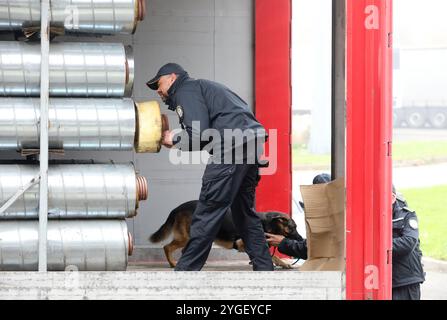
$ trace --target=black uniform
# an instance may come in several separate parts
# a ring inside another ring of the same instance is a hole
[[[419,247],[419,235],[418,222],[416,213],[403,206],[401,201],[396,201],[393,207],[393,265],[392,272],[393,300],[420,300],[420,284],[425,281],[425,276],[422,264],[422,253]]]
[[[224,156],[238,147],[238,141],[232,141],[229,146],[224,144],[224,138],[220,141],[214,139],[203,142],[201,138],[205,130],[210,128],[215,129],[224,137],[224,129],[252,129],[255,134],[244,139],[240,144],[246,145],[251,139],[265,139],[265,130],[257,121],[245,102],[241,98],[224,86],[208,80],[196,80],[189,78],[188,73],[182,72],[168,91],[169,97],[166,102],[170,109],[177,112],[182,128],[187,132],[187,136],[176,137],[176,148],[187,151],[193,151],[205,149],[213,153],[202,180],[202,186],[198,205],[193,215],[190,233],[190,239],[184,250],[175,270],[180,271],[194,271],[201,270],[208,256],[213,242],[228,208],[232,209],[233,220],[236,228],[244,242],[246,250],[253,264],[253,270],[268,271],[274,270],[260,219],[254,211],[254,200],[256,187],[260,178],[258,164],[249,162],[241,164],[219,164],[219,160],[223,160]],[[214,150],[210,150],[207,145],[213,147],[222,146],[223,150],[217,154]],[[194,120],[200,122],[200,129],[193,124]]]
[[[307,241],[300,236],[298,237],[301,238],[297,240],[285,238],[282,240],[278,247],[278,251],[286,255],[294,257],[298,259],[300,259],[307,260],[308,256],[307,251]]]

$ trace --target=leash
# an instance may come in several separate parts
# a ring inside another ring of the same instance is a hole
[[[275,245],[273,252],[273,254],[271,255],[272,259],[275,254],[277,249],[277,248]],[[301,259],[297,259],[292,265],[291,263],[292,266],[296,265],[299,261]]]
[[[292,266],[296,265],[299,261],[301,259],[297,259],[292,265]]]

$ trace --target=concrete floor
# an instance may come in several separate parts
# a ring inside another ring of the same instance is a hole
[[[202,271],[252,271],[252,266],[250,265],[248,260],[223,260],[219,261],[208,261],[205,265]],[[175,269],[170,268],[169,264],[165,261],[157,261],[153,262],[133,262],[129,263],[127,270],[130,271],[172,271]],[[275,268],[275,271],[297,271],[302,263],[301,261],[293,267],[295,269],[289,269]],[[292,265],[296,260],[286,260]]]
[[[344,275],[339,272],[305,272],[289,271],[286,277],[283,272],[252,272],[250,266],[244,261],[239,262],[215,261],[207,264],[203,272],[173,272],[164,262],[144,263],[132,264],[126,272],[50,272],[46,273],[32,272],[0,272],[0,300],[7,299],[48,299],[77,300],[81,299],[104,300],[118,299],[123,300],[145,299],[150,300],[240,300],[340,300],[344,298]]]
[[[428,269],[427,271],[426,282],[421,287],[421,296],[422,300],[447,300],[447,273],[436,270]],[[238,271],[251,271],[252,267],[247,260],[222,260],[220,261],[210,261],[204,266],[203,271],[229,272]],[[155,262],[130,262],[127,271],[173,271],[166,261],[159,261]],[[299,266],[304,262],[301,261],[293,267],[295,268],[290,270],[280,268],[276,268],[275,271],[288,272],[294,272],[299,271]],[[287,260],[291,263],[295,262],[295,260]]]
[[[447,273],[431,271],[427,271],[426,276],[426,281],[422,284],[421,289],[421,300],[447,300]]]

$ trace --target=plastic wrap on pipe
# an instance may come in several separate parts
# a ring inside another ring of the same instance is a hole
[[[126,47],[122,44],[116,43],[51,43],[50,48],[49,66],[50,82],[50,96],[57,97],[105,97],[118,98],[131,96],[134,79],[134,67],[133,56],[131,47]],[[40,73],[41,53],[40,44],[33,43],[2,41],[0,45],[0,96],[17,96],[36,97],[40,96]]]
[[[132,238],[128,232],[127,223],[123,220],[53,220],[48,223],[47,241],[48,263],[48,271],[78,270],[83,271],[125,271],[128,263],[128,256],[133,247]],[[38,271],[38,221],[0,221],[0,271]]]
[[[162,116],[158,102],[154,101],[136,103],[137,124],[136,129],[135,148],[138,153],[156,153],[160,151],[163,130],[167,130],[166,127],[168,125],[167,118]]]
[[[132,218],[137,214],[138,202],[142,200],[142,196],[147,198],[147,180],[137,176],[133,164],[89,164],[74,165],[50,165],[48,175],[48,219],[115,219]],[[21,188],[39,173],[39,165],[0,164],[0,207]],[[39,185],[34,185],[18,199],[4,213],[0,214],[0,220],[29,219],[37,219],[39,211]]]
[[[91,151],[130,151],[134,149],[140,152],[156,152],[160,150],[161,137],[162,131],[169,128],[166,117],[160,114],[160,109],[157,102],[143,103],[135,103],[132,99],[68,98],[51,98],[49,102],[49,148],[55,150]],[[0,150],[14,150],[19,151],[39,149],[39,133],[40,99],[36,98],[0,98]],[[143,106],[148,105],[152,112],[141,113],[136,105]]]
[[[145,0],[54,0],[50,2],[50,24],[52,26],[64,29],[66,33],[120,34],[133,34],[137,27],[138,22],[143,20],[146,12]],[[40,0],[0,0],[0,31],[27,31],[28,29],[39,30],[40,26]]]

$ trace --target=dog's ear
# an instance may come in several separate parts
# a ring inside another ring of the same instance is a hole
[[[296,229],[297,227],[297,225],[293,219],[289,219],[288,222],[288,226],[291,228]]]
[[[279,221],[279,222],[284,224],[288,224],[288,223],[290,219],[286,217],[282,216],[275,216],[275,217],[271,219],[275,221]]]
[[[287,219],[289,217],[286,214],[278,212],[270,212],[268,215],[270,219],[270,220],[274,220],[283,218]]]

